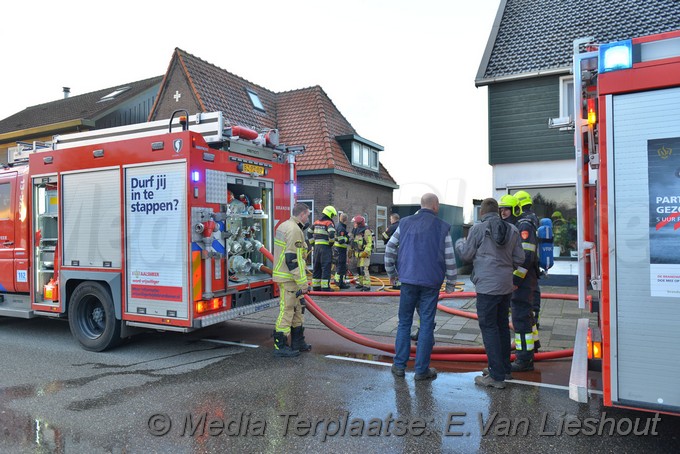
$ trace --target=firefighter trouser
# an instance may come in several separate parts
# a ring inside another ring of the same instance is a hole
[[[331,270],[332,260],[332,247],[328,245],[315,245],[314,248],[313,274],[312,281],[312,286],[326,288],[330,287]]]
[[[512,323],[514,328],[515,336],[515,340],[516,356],[518,360],[525,361],[533,360],[535,338],[534,333],[535,326],[533,318],[533,313],[532,302],[535,286],[527,285],[526,281],[523,285],[513,292],[511,302]]]
[[[347,249],[345,248],[336,247],[337,255],[336,274],[343,275],[347,275]]]
[[[370,262],[370,257],[362,258],[358,256],[357,261],[358,275],[357,282],[365,287],[370,287],[371,285],[370,274],[369,270]]]
[[[279,283],[280,297],[280,309],[275,326],[275,331],[283,333],[287,335],[290,331],[292,327],[298,327],[303,325],[304,317],[302,312],[302,308],[299,297],[295,297],[299,287],[294,281],[289,282]]]

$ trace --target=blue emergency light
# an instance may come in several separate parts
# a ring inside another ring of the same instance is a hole
[[[191,178],[193,182],[196,182],[200,181],[200,175],[199,171],[192,171],[191,174]]]
[[[599,45],[599,69],[598,67],[599,73],[632,68],[632,63],[633,59],[632,54],[632,40],[626,40],[617,42]]]

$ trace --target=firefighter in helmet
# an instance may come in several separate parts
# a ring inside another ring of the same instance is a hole
[[[274,335],[274,355],[278,357],[291,357],[298,356],[301,351],[311,351],[311,345],[306,344],[304,336],[302,305],[300,299],[308,290],[305,261],[307,248],[303,231],[304,224],[308,222],[310,211],[308,206],[302,203],[297,203],[293,208],[292,217],[280,225],[276,230],[274,242],[274,267],[272,271],[273,280],[278,283],[280,291],[280,311],[276,321]],[[287,339],[290,332],[292,345],[288,346]]]
[[[353,218],[352,242],[351,246],[354,254],[357,258],[357,265],[358,275],[356,281],[357,283],[356,288],[362,291],[370,291],[371,287],[369,267],[370,265],[370,257],[373,247],[372,232],[368,229],[364,216],[358,215]]]
[[[527,216],[535,226],[537,233],[540,226],[540,222],[537,216],[533,210],[533,201],[529,193],[521,189],[514,194],[521,208],[521,213],[527,215]],[[538,333],[539,319],[541,304],[541,293],[539,284],[537,282],[533,297],[532,306],[532,310],[534,329],[534,346],[536,352],[540,347],[540,342],[538,339]],[[543,273],[539,265],[537,265],[537,274],[539,280]]]
[[[334,254],[336,258],[336,268],[335,281],[337,286],[341,289],[346,289],[351,287],[344,281],[347,273],[347,251],[349,240],[349,234],[347,228],[347,223],[348,217],[346,213],[340,213],[338,217],[338,222],[336,232],[336,240],[334,243]]]
[[[518,200],[513,196],[509,194],[504,194],[500,199],[498,203],[499,207],[499,213],[501,218],[506,221],[514,225],[516,222],[517,217],[521,214],[521,209]]]
[[[526,191],[519,191],[513,195],[518,202],[522,212],[517,218],[515,224],[519,231],[523,249],[525,254],[525,261],[513,273],[513,283],[516,287],[511,300],[512,321],[515,333],[516,359],[512,364],[512,372],[519,372],[530,371],[534,369],[533,359],[538,335],[534,320],[533,309],[533,303],[538,287],[538,252],[537,226],[534,222],[535,214],[531,210],[532,198]]]
[[[336,230],[333,217],[337,216],[337,211],[334,207],[329,205],[322,210],[322,216],[313,223],[312,240],[314,247],[312,287],[316,291],[331,291],[330,284],[331,278],[332,256],[332,248],[335,240]]]

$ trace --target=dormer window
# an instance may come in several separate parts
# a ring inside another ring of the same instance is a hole
[[[246,90],[249,96],[254,108],[263,112],[265,112],[264,106],[263,105],[258,95],[254,92],[250,90]]]
[[[385,150],[382,146],[355,134],[348,134],[335,137],[338,141],[353,166],[369,170],[379,173],[379,152]]]
[[[357,142],[352,142],[352,164],[356,166],[366,168],[371,170],[378,171],[378,151],[364,144]]]
[[[122,93],[129,90],[131,88],[128,86],[124,87],[122,87],[117,89],[112,92],[101,98],[98,102],[102,102],[112,100]]]

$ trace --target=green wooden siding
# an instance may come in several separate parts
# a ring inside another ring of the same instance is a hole
[[[489,101],[489,164],[496,164],[569,159],[574,158],[573,131],[562,131],[548,128],[548,118],[559,116],[559,76],[551,76],[493,84],[489,86],[488,97]]]

